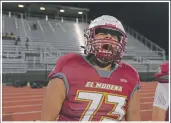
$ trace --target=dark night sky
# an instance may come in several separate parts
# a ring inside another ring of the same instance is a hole
[[[169,13],[168,8],[169,10],[169,4],[167,3],[61,3],[57,5],[64,5],[76,7],[82,7],[89,8],[90,12],[88,13],[89,19],[93,19],[104,14],[111,15],[112,15],[123,21],[123,22],[139,32],[166,50],[167,55],[168,54],[169,38]]]

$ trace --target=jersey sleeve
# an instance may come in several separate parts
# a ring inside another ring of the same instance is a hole
[[[169,89],[168,85],[169,87],[168,83],[158,83],[158,85],[157,85],[155,93],[154,98],[153,106],[166,110],[168,109],[169,103]]]
[[[57,60],[55,65],[52,71],[49,73],[48,78],[51,79],[58,77],[58,73],[62,72],[63,66],[64,66],[65,58],[66,57],[62,56],[57,59],[59,60]]]
[[[55,78],[57,78],[62,79],[65,85],[67,92],[67,94],[69,90],[69,86],[67,78],[65,75],[65,73],[63,71],[64,65],[65,67],[65,63],[68,59],[68,56],[64,55],[64,56],[59,57],[53,69],[48,76],[49,79],[51,80]]]

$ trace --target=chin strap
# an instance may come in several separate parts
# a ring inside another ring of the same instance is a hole
[[[112,62],[107,63],[103,63],[101,62],[97,59],[96,59],[95,55],[91,55],[93,54],[89,55],[91,54],[87,55],[87,59],[93,64],[97,65],[102,68],[106,67],[112,63]]]
[[[111,62],[105,63],[102,62],[95,58],[94,63],[100,67],[102,68],[106,67],[111,64]]]

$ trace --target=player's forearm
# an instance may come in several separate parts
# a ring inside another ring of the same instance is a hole
[[[141,121],[141,117],[140,110],[135,111],[133,110],[129,111],[128,111],[126,116],[126,120],[129,121]]]
[[[49,114],[43,114],[45,115],[41,115],[41,117],[40,121],[56,121],[57,118],[52,116],[49,116]]]
[[[63,102],[65,98],[65,94],[66,90],[64,84],[65,83],[61,80],[56,78],[56,79],[51,80],[48,85],[46,89],[46,91],[42,107],[41,116],[41,121],[55,121],[57,118],[61,109]]]
[[[140,112],[141,114],[140,101],[140,92],[138,89],[134,94],[130,101],[129,101],[127,110],[127,114],[126,119],[129,121],[141,121],[141,116]]]
[[[165,115],[166,117],[165,113],[166,115],[166,110],[162,109],[158,107],[153,106],[152,119],[152,121],[165,121]]]
[[[41,117],[41,119],[39,120],[44,121],[56,121],[56,120],[59,115],[59,113],[61,109],[62,105],[61,101],[58,102],[56,101],[53,102],[53,100],[49,100],[49,102],[45,101],[44,102],[42,106]]]

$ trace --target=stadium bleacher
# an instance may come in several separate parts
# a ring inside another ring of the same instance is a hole
[[[2,44],[3,46],[3,67],[3,73],[16,73],[17,70],[20,73],[25,73],[29,71],[50,71],[55,63],[58,57],[69,52],[73,52],[84,55],[84,50],[80,46],[84,46],[84,29],[88,28],[88,23],[82,22],[78,22],[65,20],[64,19],[62,23],[61,20],[54,20],[52,19],[48,20],[37,18],[32,17],[28,19],[18,18],[15,16],[8,17],[10,16],[4,14],[2,19],[3,21],[3,33],[8,32],[13,32],[17,37],[19,36],[21,40],[20,44],[16,46],[15,41],[7,40],[3,40]],[[151,43],[151,46],[145,45],[140,39],[145,39],[140,35],[135,36],[136,32],[126,26],[125,27],[127,32],[128,40],[126,48],[125,56],[123,60],[131,64],[136,68],[138,72],[155,72],[157,67],[165,60],[165,51],[160,48],[153,50],[153,47],[159,47],[153,43]],[[26,47],[26,36],[29,40],[28,45],[28,50]],[[15,60],[19,60],[17,65]],[[36,29],[33,28],[36,24]]]

